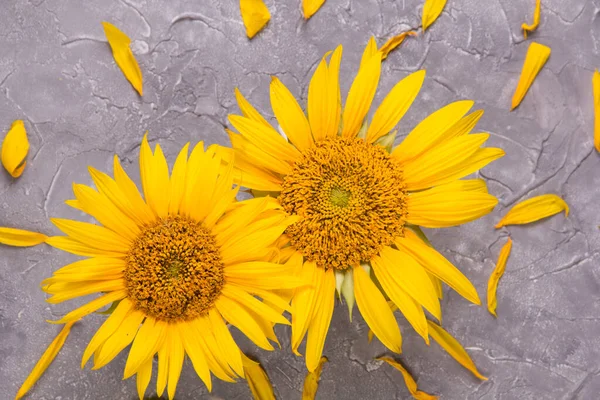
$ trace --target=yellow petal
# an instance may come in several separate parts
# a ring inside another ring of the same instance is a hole
[[[382,53],[382,60],[385,60],[391,51],[395,49],[402,44],[407,36],[416,36],[418,32],[414,31],[408,31],[392,37],[378,50]]]
[[[275,397],[272,385],[267,374],[259,363],[252,360],[242,353],[242,360],[246,379],[253,396],[254,400],[275,400]]]
[[[15,120],[11,126],[2,143],[1,160],[4,167],[13,178],[18,178],[23,172],[26,165],[25,159],[29,150],[29,143],[23,121],[21,120]]]
[[[594,102],[594,114],[595,118],[594,125],[594,144],[597,151],[600,152],[600,73],[597,69],[593,75],[592,81]]]
[[[500,228],[507,225],[524,224],[530,223],[553,215],[565,211],[565,216],[569,215],[569,206],[563,199],[556,195],[552,194],[545,194],[528,199],[519,203],[512,207],[506,215],[496,224],[495,228]]]
[[[443,10],[447,0],[425,0],[422,13],[422,28],[424,32],[439,16]]]
[[[425,392],[417,390],[417,384],[414,379],[406,369],[402,365],[402,364],[389,357],[380,357],[376,359],[383,361],[387,363],[402,373],[407,388],[415,400],[434,400],[438,399],[438,396],[431,395]]]
[[[487,303],[489,312],[495,316],[497,316],[496,312],[497,302],[496,293],[499,281],[502,276],[503,276],[508,258],[510,254],[512,246],[512,241],[509,237],[507,242],[502,248],[500,252],[498,260],[495,268],[490,277],[488,282],[487,299]]]
[[[359,69],[362,69],[367,63],[378,51],[378,50],[375,38],[371,36],[364,50],[362,55],[360,64]]]
[[[456,339],[454,338],[440,326],[432,321],[428,320],[429,328],[429,333],[432,338],[458,362],[464,367],[468,369],[477,377],[482,380],[487,380],[487,378],[479,373],[474,363],[468,354]]]
[[[531,24],[523,23],[522,26],[524,38],[527,39],[528,32],[532,32],[534,31],[538,28],[540,20],[541,2],[541,0],[536,0],[536,1],[533,18],[533,23]]]
[[[43,234],[19,229],[4,227],[0,227],[0,243],[11,246],[21,247],[25,247],[34,246],[43,243],[47,240],[47,236]]]
[[[303,0],[302,4],[303,14],[304,18],[307,20],[318,11],[319,8],[324,4],[325,0]]]
[[[120,68],[127,79],[139,94],[141,96],[143,93],[143,80],[141,70],[129,46],[131,42],[130,38],[116,27],[108,22],[102,22],[107,40],[112,50],[113,56],[117,64]]]
[[[549,47],[536,42],[532,42],[529,47],[526,56],[520,78],[516,89],[512,99],[511,110],[515,109],[521,102],[538,74],[550,56],[551,50]]]
[[[139,368],[137,373],[136,380],[136,386],[138,395],[140,399],[144,399],[144,396],[148,386],[151,379],[153,366],[153,360],[151,359]]]
[[[270,19],[270,13],[267,7],[262,0],[240,0],[240,7],[242,19],[245,26],[248,38],[252,38],[267,24]]]
[[[327,357],[322,356],[320,360],[317,368],[312,372],[307,373],[305,378],[303,387],[302,400],[314,400],[317,392],[320,378],[322,370],[323,364],[328,361]]]
[[[19,400],[26,394],[42,375],[52,362],[59,352],[68,336],[74,321],[66,324],[42,355],[25,381],[19,389],[14,400]]]
[[[237,103],[244,116],[257,122],[261,123],[268,127],[272,127],[264,118],[246,99],[242,94],[236,86],[235,91],[235,95]]]
[[[301,151],[310,148],[314,143],[309,123],[302,109],[292,94],[282,82],[277,78],[273,76],[270,87],[270,95],[272,108],[281,128],[291,142]]]
[[[483,116],[484,112],[483,110],[477,110],[467,115],[462,118],[446,131],[443,135],[444,137],[443,141],[447,141],[456,137],[465,135],[471,132],[481,117]]]
[[[318,268],[317,273],[321,281],[319,285],[313,318],[308,330],[306,346],[306,366],[309,371],[314,371],[318,368],[322,355],[324,344],[329,328],[334,309],[335,293],[335,277],[332,269],[325,271],[321,268]]]

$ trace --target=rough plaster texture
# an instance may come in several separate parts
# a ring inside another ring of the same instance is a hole
[[[397,80],[422,67],[428,71],[422,92],[399,128],[404,135],[423,117],[448,102],[469,97],[486,110],[478,128],[491,133],[490,145],[505,148],[507,156],[480,172],[501,203],[490,216],[458,228],[428,231],[433,243],[471,278],[485,302],[486,283],[508,234],[515,242],[507,271],[499,286],[498,319],[447,289],[443,302],[444,326],[462,342],[489,381],[481,383],[434,344],[429,347],[400,319],[404,334],[403,360],[418,380],[420,388],[448,399],[598,399],[600,391],[600,312],[598,202],[600,179],[598,154],[593,150],[592,71],[599,66],[600,0],[543,0],[541,26],[532,39],[551,46],[553,54],[520,107],[514,112],[507,111],[528,44],[521,39],[520,24],[531,19],[534,0],[449,0],[444,13],[427,33],[408,40],[384,62],[376,104]],[[267,93],[271,74],[279,77],[304,101],[310,76],[323,53],[343,43],[342,88],[347,91],[368,37],[375,34],[381,44],[388,36],[419,25],[422,0],[331,0],[307,23],[301,19],[298,0],[266,0],[273,17],[267,28],[252,41],[246,40],[236,1],[66,0],[3,0],[0,9],[0,128],[5,132],[13,120],[23,118],[32,142],[26,171],[17,181],[0,170],[0,224],[51,233],[56,232],[47,219],[52,216],[83,218],[62,203],[72,197],[71,182],[90,183],[86,165],[110,171],[112,155],[117,153],[138,183],[137,160],[141,135],[148,129],[152,142],[160,142],[172,162],[177,151],[186,141],[228,144],[224,129],[227,113],[237,112],[232,91],[237,85],[263,113],[272,117]],[[0,399],[11,398],[58,329],[44,321],[66,313],[75,303],[49,306],[38,282],[74,258],[45,246],[28,249],[0,247]],[[385,352],[381,343],[367,344],[367,327],[359,315],[349,323],[345,308],[337,306],[324,351],[331,361],[324,369],[318,395],[320,399],[409,399],[400,374],[372,358]],[[74,326],[66,346],[28,398],[35,399],[135,399],[135,380],[121,381],[125,354],[100,371],[79,368],[82,351],[103,318],[95,315]],[[258,351],[240,338],[241,344],[264,363],[280,399],[300,399],[304,372],[303,359],[294,357],[289,350],[288,328],[278,329],[284,350],[271,353]],[[571,205],[570,217],[558,216],[528,226],[494,230],[493,225],[509,206],[526,197],[549,192],[560,194]],[[114,63],[99,22],[112,21],[133,39],[133,46],[144,75],[144,96],[140,100]],[[217,382],[210,395],[186,361],[177,392],[177,399],[249,399],[247,385]]]

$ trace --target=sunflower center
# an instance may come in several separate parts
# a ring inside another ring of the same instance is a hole
[[[147,226],[133,244],[126,258],[127,264],[124,276],[129,297],[140,311],[161,320],[189,320],[204,314],[210,309],[219,295],[224,283],[223,263],[213,235],[199,223],[183,217],[176,216],[163,219],[152,225]]]
[[[292,244],[309,260],[324,268],[334,268],[343,270],[369,260],[385,246],[392,244],[395,237],[402,236],[406,215],[406,191],[401,168],[381,146],[368,144],[363,139],[346,139],[338,137],[321,141],[304,153],[294,167],[293,172],[284,178],[279,201],[288,213],[299,215],[301,219],[286,230]]]

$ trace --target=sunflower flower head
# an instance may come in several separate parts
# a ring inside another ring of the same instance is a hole
[[[236,89],[236,96],[243,115],[231,115],[229,120],[238,133],[229,131],[233,149],[221,148],[224,166],[234,165],[235,182],[251,189],[272,193],[284,211],[298,219],[285,230],[286,251],[291,251],[301,264],[297,275],[311,284],[296,289],[292,302],[292,349],[296,354],[303,339],[307,337],[305,352],[307,368],[312,372],[318,367],[334,306],[335,291],[344,295],[351,311],[354,302],[376,336],[392,351],[401,352],[401,334],[393,313],[399,309],[425,341],[429,343],[428,324],[424,310],[440,321],[441,281],[446,283],[470,301],[481,304],[473,285],[461,272],[426,242],[418,226],[436,228],[456,226],[476,219],[490,212],[498,200],[488,193],[485,182],[479,179],[463,179],[504,154],[501,149],[481,147],[490,135],[481,133],[469,134],[481,116],[481,111],[469,112],[474,102],[465,100],[452,103],[435,112],[416,126],[400,145],[394,147],[395,128],[418,94],[425,78],[425,71],[414,72],[396,84],[383,100],[370,121],[366,120],[378,86],[383,55],[372,38],[364,51],[359,69],[342,107],[339,79],[342,50],[341,46],[323,58],[317,66],[309,84],[306,114],[290,92],[279,79],[273,78],[270,89],[271,105],[282,135],[264,119]]]

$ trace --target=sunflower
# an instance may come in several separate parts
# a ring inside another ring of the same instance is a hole
[[[96,293],[102,295],[67,314],[55,323],[70,324],[105,306],[112,305],[110,315],[93,336],[83,354],[82,368],[93,355],[93,370],[109,364],[122,350],[131,345],[124,372],[124,379],[136,375],[139,398],[143,398],[152,375],[154,355],[158,354],[157,389],[159,397],[167,387],[169,399],[174,397],[185,356],[189,357],[198,375],[211,390],[211,373],[222,380],[231,381],[244,376],[241,352],[231,335],[227,323],[236,327],[262,349],[273,350],[270,340],[277,341],[273,331],[273,323],[289,324],[280,311],[289,308],[289,290],[298,284],[292,264],[277,264],[269,261],[278,250],[277,239],[296,218],[288,216],[274,199],[265,198],[236,202],[237,188],[233,188],[233,170],[220,170],[221,159],[213,146],[205,150],[202,142],[195,147],[188,158],[188,143],[179,153],[170,176],[167,163],[159,144],[153,153],[145,136],[141,145],[140,164],[144,198],[121,166],[118,157],[114,158],[114,179],[90,167],[90,173],[97,190],[77,183],[73,187],[76,199],[67,203],[97,219],[100,225],[63,219],[52,219],[53,223],[68,236],[49,237],[46,242],[54,247],[86,258],[64,267],[42,282],[43,290],[51,295],[47,301],[53,304]]]
[[[401,334],[392,310],[398,308],[418,333],[429,344],[428,325],[424,309],[440,321],[441,281],[446,283],[469,301],[480,304],[477,292],[468,279],[451,263],[427,243],[418,226],[437,228],[454,226],[474,220],[490,212],[498,202],[481,179],[462,179],[505,154],[500,148],[481,148],[490,135],[482,133],[470,134],[483,111],[467,114],[473,105],[472,100],[454,102],[433,113],[416,126],[399,146],[392,147],[396,134],[393,130],[418,94],[425,77],[425,71],[417,71],[396,84],[378,107],[369,124],[365,120],[377,88],[381,70],[382,55],[372,38],[363,53],[360,67],[342,110],[339,77],[342,46],[322,58],[309,83],[306,115],[290,91],[274,76],[270,86],[271,105],[282,135],[236,90],[236,96],[243,115],[231,115],[228,120],[239,133],[229,131],[232,149],[223,148],[224,165],[235,164],[235,181],[257,193],[267,192],[276,196],[279,204],[288,214],[300,218],[286,229],[284,236],[295,253],[302,257],[301,278],[312,284],[297,289],[291,302],[292,313],[291,346],[295,354],[306,335],[306,365],[310,372],[318,366],[334,308],[335,293],[345,295],[351,314],[354,301],[372,331],[386,347],[397,353],[401,352]]]

